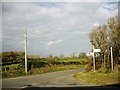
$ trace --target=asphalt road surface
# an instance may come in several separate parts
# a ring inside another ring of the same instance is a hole
[[[23,89],[29,87],[79,87],[94,86],[96,85],[92,85],[78,81],[74,80],[73,76],[72,78],[73,74],[80,72],[84,70],[84,68],[81,69],[77,69],[71,70],[60,71],[47,73],[35,75],[25,76],[13,78],[5,79],[2,80],[2,86],[3,90],[5,88],[9,89],[10,88],[16,88]]]

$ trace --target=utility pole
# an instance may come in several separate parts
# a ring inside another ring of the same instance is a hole
[[[93,47],[93,70],[95,73],[95,61],[94,50],[94,45]]]
[[[27,74],[27,33],[25,28],[24,33],[24,42],[25,54],[25,71]]]
[[[111,46],[111,66],[113,72],[113,51]]]

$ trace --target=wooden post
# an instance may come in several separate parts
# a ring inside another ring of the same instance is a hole
[[[93,47],[93,70],[95,73],[95,61],[94,50],[94,45]]]
[[[25,54],[25,71],[27,74],[27,37],[26,28],[24,31],[24,42]]]
[[[111,49],[111,64],[112,72],[114,68],[113,67],[113,55],[112,46]]]

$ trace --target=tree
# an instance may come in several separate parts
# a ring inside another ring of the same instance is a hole
[[[99,53],[102,59],[102,66],[106,67],[110,67],[110,47],[114,47],[113,48],[114,57],[119,57],[120,53],[120,26],[119,24],[118,26],[119,22],[117,17],[113,18],[111,16],[110,20],[109,18],[107,24],[104,24],[100,26],[94,28],[90,34],[89,33],[90,43],[96,47],[94,48],[99,48],[101,49],[101,53]]]
[[[53,57],[53,55],[51,54],[47,56],[49,57],[48,58],[52,59]]]
[[[24,57],[24,52],[19,52],[11,51],[7,51],[9,52],[4,52],[0,53],[2,54],[2,62],[5,63],[13,63],[22,62],[22,58]]]
[[[60,58],[64,58],[64,54],[62,54],[61,53]]]
[[[40,56],[38,55],[27,55],[28,59],[29,61],[29,59],[31,60],[35,59],[33,60],[39,60],[40,58]]]
[[[113,48],[113,51],[115,55],[113,55],[118,57],[119,56],[120,44],[120,24],[119,26],[120,21],[118,21],[118,17],[114,18],[111,17],[108,21],[108,25],[110,34],[110,40],[111,42],[110,43]]]
[[[71,53],[71,57],[74,58],[75,58],[75,56],[76,52],[72,52],[74,53]]]
[[[81,52],[79,55],[79,58],[87,58],[87,56],[85,52]]]

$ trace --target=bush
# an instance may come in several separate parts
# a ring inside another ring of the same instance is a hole
[[[107,68],[103,67],[102,67],[97,71],[101,73],[106,73],[112,71]]]
[[[40,60],[31,60],[29,61],[28,62],[28,69],[34,68],[38,68],[43,67],[47,64],[47,62]]]
[[[79,58],[88,58],[85,52],[81,52],[79,55]]]
[[[87,71],[85,72],[88,72],[92,70],[92,66],[90,65],[88,65],[85,70]]]
[[[88,66],[86,68],[86,72],[87,72],[91,71],[93,67],[93,63],[91,59],[87,62],[88,64]]]
[[[10,73],[8,72],[2,72],[2,78],[9,77],[10,75]]]
[[[119,65],[115,65],[114,68],[114,70],[119,71]]]

